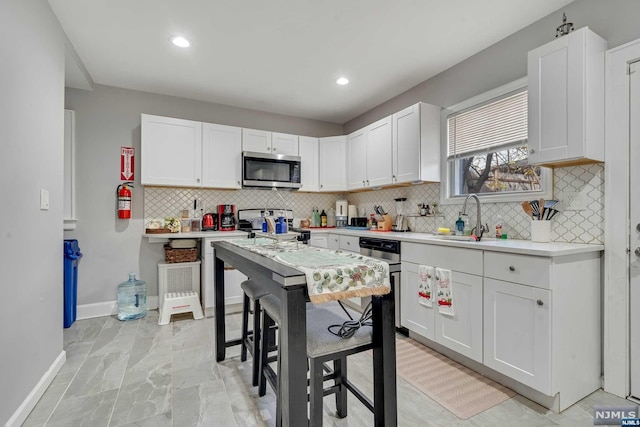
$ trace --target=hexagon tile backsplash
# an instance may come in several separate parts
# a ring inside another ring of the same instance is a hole
[[[554,169],[554,198],[560,200],[558,207],[561,212],[552,219],[551,241],[562,242],[604,244],[604,166],[599,164]],[[206,208],[204,212],[211,211],[219,204],[235,204],[237,209],[246,209],[268,207],[279,208],[283,201],[269,190],[213,190],[146,187],[144,193],[144,219],[179,216],[181,209],[191,209],[195,198]],[[335,207],[336,200],[343,198],[356,205],[360,213],[367,215],[373,211],[373,205],[380,205],[394,217],[396,213],[395,197],[407,197],[404,207],[406,214],[418,214],[418,203],[439,204],[440,184],[425,184],[413,186],[341,195],[317,193],[278,192],[283,196],[287,209],[292,209],[296,218],[307,218],[315,206],[327,210]],[[492,232],[499,215],[502,219],[504,232],[512,239],[530,239],[530,218],[523,212],[520,202],[482,203],[482,218]],[[438,206],[441,215],[433,217],[409,217],[410,230],[420,232],[434,232],[439,227],[453,228],[459,212],[462,208],[462,204]],[[566,206],[568,199],[577,197],[583,200],[582,206],[577,206],[578,211]],[[470,213],[470,222],[475,222],[475,206]]]

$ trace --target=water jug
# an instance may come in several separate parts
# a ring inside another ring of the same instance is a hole
[[[117,295],[118,317],[119,320],[130,320],[144,317],[147,313],[146,290],[145,282],[136,278],[133,272],[129,274],[129,280],[118,285]]]

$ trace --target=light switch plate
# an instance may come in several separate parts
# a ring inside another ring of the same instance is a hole
[[[48,190],[44,189],[40,189],[40,210],[48,210],[49,208],[49,194]]]

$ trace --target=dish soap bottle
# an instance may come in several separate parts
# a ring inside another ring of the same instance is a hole
[[[463,235],[464,233],[464,222],[461,217],[460,215],[458,219],[455,223],[456,228],[455,230],[455,234],[458,235]]]
[[[118,320],[131,320],[143,317],[147,314],[146,289],[145,282],[141,280],[136,280],[135,273],[131,272],[129,275],[129,280],[118,285],[117,294]]]
[[[502,239],[503,231],[503,220],[501,216],[499,214],[497,217],[495,228],[495,237],[500,239],[501,237]]]

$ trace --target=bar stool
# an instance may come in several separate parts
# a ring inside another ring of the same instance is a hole
[[[347,417],[347,390],[351,391],[367,408],[373,412],[374,406],[370,399],[347,380],[347,356],[371,349],[372,345],[372,331],[370,327],[362,327],[351,337],[345,340],[329,332],[328,327],[332,325],[341,325],[346,319],[325,308],[307,309],[307,355],[309,363],[309,391],[308,398],[310,405],[309,411],[311,427],[322,426],[323,412],[323,396],[335,393],[337,417],[342,418]],[[261,356],[259,387],[259,395],[263,397],[266,392],[266,384],[268,381],[277,396],[276,405],[276,426],[281,424],[280,396],[277,392],[280,388],[278,376],[269,365],[268,351],[262,351]],[[280,300],[272,295],[268,295],[262,298],[262,316],[263,320],[262,343],[268,342],[268,330],[267,325],[280,322]],[[334,380],[334,385],[325,388],[323,383],[328,380]],[[325,364],[333,360],[333,370]],[[280,370],[280,358],[278,353],[278,365],[276,369]]]
[[[260,299],[269,293],[257,283],[249,279],[241,283],[241,287],[244,293],[243,301],[242,320],[241,349],[241,361],[244,362],[247,358],[247,351],[248,349],[253,359],[252,372],[252,385],[257,387],[259,378],[260,344],[260,320],[261,306]],[[251,310],[251,303],[253,303],[253,329],[248,331],[248,317]]]

